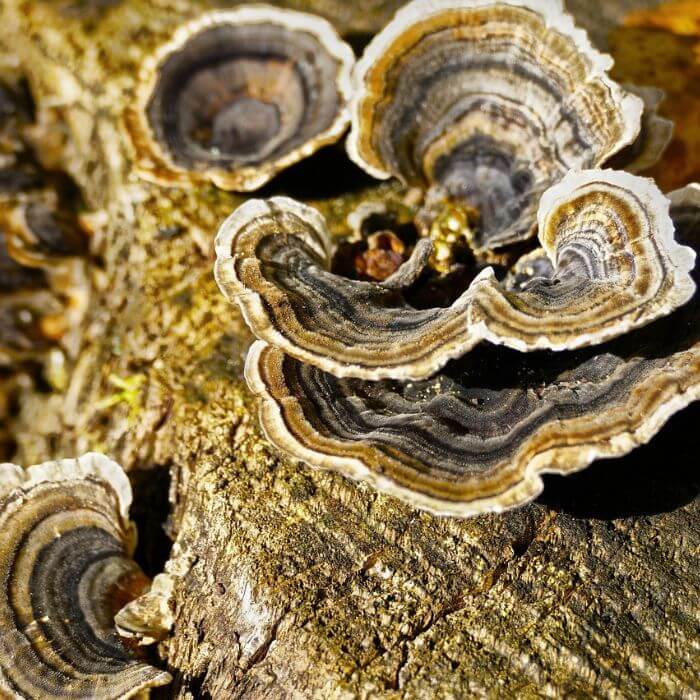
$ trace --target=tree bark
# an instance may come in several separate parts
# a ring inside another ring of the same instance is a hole
[[[7,41],[29,81],[38,112],[32,138],[45,165],[66,170],[81,188],[93,237],[92,303],[80,351],[70,367],[70,380],[64,393],[26,396],[16,436],[21,464],[100,449],[122,463],[134,480],[142,540],[140,556],[151,574],[163,563],[162,521],[174,543],[171,565],[178,571],[173,600],[176,621],[170,636],[158,646],[162,661],[175,676],[172,697],[216,698],[641,697],[700,697],[700,601],[697,406],[674,418],[655,441],[624,459],[602,462],[571,478],[548,478],[540,501],[510,513],[463,520],[433,517],[343,478],[282,460],[259,433],[253,400],[242,381],[242,362],[251,338],[237,311],[226,303],[212,279],[213,239],[218,225],[243,198],[211,188],[171,190],[139,181],[129,170],[130,154],[119,122],[143,58],[180,22],[201,12],[204,4],[172,0],[81,3],[7,0],[1,14]],[[283,193],[320,206],[337,234],[343,234],[345,216],[359,200],[402,196],[399,185],[378,184],[356,170],[339,147],[327,149],[279,177],[262,194]],[[398,2],[347,3],[342,0],[300,0],[286,4],[323,13],[356,39],[383,25]]]

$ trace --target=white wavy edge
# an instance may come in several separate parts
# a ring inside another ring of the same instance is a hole
[[[537,215],[540,232],[545,229],[548,217],[579,188],[592,187],[599,183],[605,186],[618,187],[635,195],[648,216],[662,255],[667,257],[673,278],[673,289],[663,305],[624,318],[619,324],[585,333],[558,343],[546,335],[535,336],[526,341],[519,337],[501,335],[490,330],[485,320],[469,316],[463,335],[436,351],[409,364],[368,367],[358,364],[342,362],[309,348],[298,346],[269,323],[262,326],[256,319],[267,317],[264,301],[258,293],[247,290],[235,275],[235,262],[231,254],[238,230],[259,215],[272,213],[266,200],[251,200],[235,211],[223,223],[216,240],[215,277],[221,291],[230,302],[237,302],[246,323],[257,338],[280,348],[290,355],[343,378],[417,380],[425,378],[440,370],[449,361],[465,354],[482,341],[511,348],[521,352],[543,350],[561,351],[599,345],[632,329],[641,327],[671,313],[691,299],[696,289],[691,273],[696,261],[696,252],[674,240],[675,228],[669,212],[671,202],[651,180],[622,171],[596,170],[569,171],[561,181],[544,192],[541,198]],[[321,239],[328,236],[325,221],[318,210],[285,197],[278,197],[268,201],[298,214],[314,229]],[[457,311],[472,302],[484,286],[487,293],[495,287],[503,291],[502,283],[497,282],[493,268],[487,267],[478,274],[468,288],[449,308]]]
[[[248,4],[228,9],[211,10],[179,26],[168,41],[162,44],[143,61],[137,81],[134,104],[129,110],[136,120],[140,131],[148,138],[150,148],[171,171],[201,179],[209,179],[221,189],[248,192],[260,188],[282,170],[308,157],[323,145],[340,139],[350,123],[349,105],[353,94],[352,73],[356,59],[353,49],[340,36],[331,23],[321,17],[304,12],[262,4]],[[261,22],[275,23],[292,30],[304,32],[313,35],[337,62],[336,85],[343,101],[334,120],[329,127],[279,159],[266,161],[268,168],[246,166],[231,171],[213,168],[196,173],[177,165],[156,139],[146,114],[147,107],[158,81],[160,65],[172,54],[178,51],[195,35],[218,26],[256,24]],[[143,179],[161,184],[160,179],[138,164],[140,154],[127,129],[127,134],[135,154],[134,169]],[[243,183],[236,188],[228,187],[226,182],[238,173]]]
[[[620,457],[649,442],[672,416],[695,401],[700,400],[700,383],[691,386],[660,406],[634,429],[622,432],[600,443],[588,445],[567,445],[551,448],[534,456],[527,464],[521,479],[511,488],[496,496],[467,501],[449,501],[430,496],[399,485],[390,479],[368,468],[364,462],[355,458],[334,456],[312,450],[300,443],[287,427],[280,407],[269,392],[259,372],[259,357],[268,345],[263,341],[255,341],[250,349],[245,364],[245,377],[249,387],[259,400],[259,420],[263,431],[269,442],[292,459],[318,469],[330,470],[354,481],[364,482],[383,494],[395,497],[412,506],[441,517],[471,517],[488,513],[499,513],[522,506],[536,498],[544,488],[542,476],[546,474],[572,474],[586,468],[598,459]],[[574,455],[574,459],[564,466],[564,461]],[[557,466],[558,459],[563,466]]]
[[[571,39],[579,52],[587,56],[591,63],[588,79],[598,77],[609,87],[614,97],[620,104],[626,119],[626,130],[613,152],[605,154],[598,165],[635,140],[641,130],[641,119],[644,107],[642,99],[626,91],[608,76],[608,72],[614,65],[613,57],[595,48],[584,29],[576,26],[574,18],[566,9],[562,0],[414,0],[398,10],[392,19],[382,31],[373,38],[356,64],[352,76],[354,92],[350,105],[351,128],[346,143],[346,150],[350,159],[369,174],[378,179],[388,179],[393,175],[387,170],[376,167],[364,159],[359,149],[360,123],[361,119],[360,108],[366,95],[365,78],[367,73],[378,58],[384,54],[395,40],[403,34],[406,28],[434,16],[450,10],[473,9],[497,5],[507,5],[529,9],[540,15],[548,28],[557,31]]]
[[[132,500],[132,492],[129,480],[121,466],[101,453],[89,452],[77,458],[53,460],[24,468],[13,463],[0,463],[0,502],[14,493],[20,491],[27,494],[27,498],[31,498],[31,488],[46,483],[59,483],[92,478],[108,484],[117,496],[120,517],[127,528],[127,537],[133,540],[125,545],[132,549],[135,545],[135,529],[128,516]],[[173,681],[170,673],[134,658],[134,662],[150,669],[153,677],[145,679],[121,697],[125,699],[140,695],[145,689],[166,685]],[[2,668],[0,668],[0,687],[11,693],[12,688],[5,683]]]
[[[309,239],[309,243],[322,258],[327,259],[331,251],[332,243],[325,219],[317,209],[285,196],[277,196],[267,199],[250,199],[235,209],[221,224],[217,233],[214,244],[217,261],[224,261],[232,259],[231,252],[235,244],[239,232],[252,221],[259,217],[271,215],[274,207],[287,210],[307,223],[315,232],[324,245],[322,249],[315,245],[313,240]]]
[[[652,229],[656,232],[658,240],[674,268],[674,288],[676,292],[672,298],[676,304],[676,308],[689,300],[695,292],[696,287],[691,275],[696,263],[696,253],[692,248],[682,245],[675,240],[675,226],[670,215],[672,200],[661,191],[653,179],[639,176],[628,172],[608,169],[597,170],[569,171],[563,179],[542,194],[537,215],[539,232],[545,229],[549,215],[556,211],[559,203],[566,200],[577,189],[601,183],[619,187],[630,192],[640,200],[646,212],[650,216]]]
[[[358,364],[338,362],[322,354],[297,346],[269,323],[263,328],[252,319],[267,317],[267,312],[261,295],[245,288],[235,274],[235,257],[231,253],[239,231],[258,216],[273,213],[269,203],[290,210],[309,224],[326,247],[324,251],[315,246],[310,238],[305,239],[324,259],[329,259],[331,252],[331,240],[324,217],[314,208],[287,197],[274,197],[268,200],[258,199],[249,200],[238,208],[223,222],[215,239],[216,260],[214,266],[214,276],[221,293],[232,303],[236,302],[246,323],[256,337],[284,350],[289,354],[341,377],[359,377],[365,379],[376,380],[389,377],[406,380],[423,378],[433,373],[450,360],[461,356],[481,340],[477,335],[471,335],[443,352],[438,366],[432,358],[406,366],[368,368]],[[468,305],[477,285],[494,276],[493,268],[486,268],[477,275],[470,286],[449,308],[456,310]]]
[[[127,476],[121,466],[101,453],[90,452],[76,458],[49,461],[25,468],[12,463],[0,463],[0,499],[17,489],[28,491],[38,484],[47,482],[56,483],[80,479],[94,478],[107,483],[113,490],[117,496],[120,514],[125,522],[129,522],[128,514],[132,501],[132,490]]]
[[[700,208],[700,183],[691,183],[681,188],[668,193],[667,196],[669,198],[672,207],[688,205],[694,206]]]
[[[672,266],[673,282],[673,292],[669,294],[664,305],[631,318],[626,317],[620,324],[603,330],[578,335],[575,339],[558,344],[552,342],[545,336],[539,336],[528,344],[516,337],[506,337],[495,334],[482,321],[474,325],[475,331],[481,339],[495,345],[501,345],[523,352],[541,350],[564,351],[596,346],[620,336],[628,331],[642,327],[670,314],[688,302],[695,294],[696,286],[691,274],[696,264],[696,253],[692,248],[679,244],[675,239],[675,226],[670,216],[671,200],[659,189],[654,180],[623,171],[603,169],[569,171],[561,181],[546,190],[541,197],[537,215],[539,232],[543,231],[546,227],[548,217],[579,188],[594,186],[598,183],[619,187],[634,194],[640,201],[651,221],[651,227],[657,233],[656,240]],[[551,260],[551,251],[547,251],[538,233],[540,245]]]

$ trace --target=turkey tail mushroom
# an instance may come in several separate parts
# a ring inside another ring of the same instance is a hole
[[[482,271],[452,306],[418,310],[407,301],[400,285],[413,283],[427,262],[429,248],[423,244],[389,284],[355,281],[329,272],[331,240],[320,213],[291,199],[252,200],[243,205],[223,224],[216,239],[216,278],[227,299],[238,303],[251,330],[260,339],[279,347],[291,356],[341,377],[423,379],[485,340],[520,350],[568,350],[601,343],[670,313],[690,299],[696,287],[690,275],[696,253],[674,241],[668,201],[651,181],[616,171],[587,171],[570,174],[543,195],[539,213],[539,237],[552,267],[552,277],[534,280],[524,288],[503,287],[490,267]]]
[[[430,200],[455,200],[479,212],[479,222],[472,243],[476,250],[493,249],[533,237],[538,197],[571,169],[600,168],[610,157],[635,140],[639,132],[643,103],[608,77],[613,60],[593,48],[584,30],[577,28],[560,0],[414,0],[398,11],[393,20],[371,42],[355,68],[352,125],[347,144],[349,156],[371,175],[380,178],[396,177],[408,184],[430,189]]]
[[[129,698],[148,688],[164,685],[170,681],[170,675],[139,660],[117,634],[113,618],[121,606],[142,592],[149,582],[131,557],[135,543],[135,528],[128,518],[132,490],[122,468],[102,455],[91,453],[79,458],[49,462],[24,469],[12,464],[0,464],[0,580],[3,586],[0,596],[0,691],[17,698]]]
[[[652,439],[672,415],[700,397],[700,296],[696,290],[692,299],[670,315],[599,346],[562,353],[548,351],[525,353],[486,344],[448,365],[432,378],[419,381],[371,381],[340,377],[301,362],[260,340],[253,344],[246,363],[246,377],[251,390],[260,397],[260,421],[269,440],[283,452],[297,460],[367,482],[380,491],[441,515],[467,516],[514,507],[533,499],[541,490],[543,472],[567,474],[584,468],[596,459],[621,456]],[[700,251],[700,186],[695,184],[670,194],[670,215],[680,242]],[[511,272],[509,286],[521,289],[552,278],[554,267],[541,249],[525,257]],[[692,276],[697,284],[700,271],[695,269]]]
[[[210,12],[181,26],[169,42],[160,48],[143,65],[134,104],[125,112],[125,124],[133,146],[136,170],[144,179],[163,185],[189,186],[209,181],[226,190],[249,191],[259,188],[281,170],[341,138],[349,123],[350,72],[355,60],[351,48],[341,40],[329,22],[313,15],[261,5],[252,5]]]

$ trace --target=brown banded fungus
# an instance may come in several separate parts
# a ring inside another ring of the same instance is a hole
[[[371,381],[339,377],[288,356],[279,348],[257,340],[249,354],[245,371],[250,388],[261,397],[260,417],[264,431],[273,444],[292,458],[367,482],[379,490],[436,513],[464,516],[514,507],[535,497],[542,489],[541,473],[568,473],[584,468],[597,458],[621,456],[651,439],[672,415],[700,397],[700,298],[697,291],[692,300],[669,316],[596,347],[564,352],[545,351],[525,353],[486,344],[450,364],[434,377],[420,381]],[[672,215],[679,240],[700,251],[700,187],[694,186],[672,194]],[[535,254],[520,268],[521,281],[553,274]]]
[[[350,157],[369,173],[379,178],[397,177],[405,183],[428,189],[429,209],[435,208],[435,201],[460,202],[479,213],[471,243],[475,250],[493,249],[534,236],[535,214],[540,195],[571,169],[600,168],[608,159],[637,138],[643,106],[639,98],[625,91],[607,76],[613,60],[592,47],[584,31],[577,28],[559,0],[416,0],[404,7],[369,45],[355,69],[351,132],[347,143]]]
[[[0,216],[7,241],[7,246],[16,260],[29,267],[55,269],[57,264],[73,258],[86,256],[88,251],[88,242],[84,232],[76,225],[75,217],[60,209],[58,198],[54,191],[47,190],[36,194],[18,203]]]
[[[42,358],[48,349],[58,344],[70,353],[76,349],[78,328],[86,310],[89,286],[86,261],[89,241],[78,224],[75,212],[77,201],[71,182],[41,168],[24,137],[31,122],[31,109],[23,92],[0,83],[0,138],[4,150],[0,172],[0,366],[19,360]]]
[[[654,87],[631,85],[627,84],[625,89],[641,98],[644,103],[644,109],[640,133],[634,142],[620,151],[608,161],[607,166],[617,169],[621,169],[634,173],[639,173],[650,168],[658,162],[671,142],[674,130],[673,122],[659,115],[659,108],[665,97],[664,91]]]
[[[131,557],[135,543],[135,530],[127,515],[132,497],[128,479],[120,467],[102,455],[88,454],[78,459],[50,462],[25,469],[9,464],[0,465],[0,579],[4,587],[0,595],[0,695],[21,698],[127,698],[170,681],[170,675],[139,660],[115,632],[114,615],[124,603],[138,595],[148,581]]]
[[[51,190],[26,193],[16,201],[0,202],[0,332],[0,363],[5,358],[21,359],[40,356],[50,347],[58,343],[71,354],[75,351],[79,327],[87,307],[89,290],[86,267],[87,239],[77,225],[73,215],[60,210],[56,194]]]
[[[598,344],[669,313],[689,300],[695,288],[689,273],[694,263],[694,251],[674,242],[674,227],[668,213],[669,202],[649,180],[613,170],[571,173],[544,194],[539,211],[539,237],[553,269],[551,277],[533,279],[520,289],[501,285],[491,268],[484,269],[449,308],[414,309],[402,291],[416,281],[429,256],[429,242],[422,240],[406,263],[383,283],[361,282],[329,272],[331,241],[323,219],[317,211],[290,199],[252,200],[240,207],[221,227],[216,243],[216,277],[223,294],[239,304],[252,333],[296,358],[342,377],[418,379],[431,375],[451,359],[463,355],[483,340],[524,351],[542,349],[563,350]]]
[[[208,13],[178,28],[170,42],[160,48],[143,66],[133,108],[126,110],[125,122],[134,147],[136,169],[143,178],[160,184],[186,186],[209,181],[226,190],[249,191],[259,188],[280,171],[341,137],[348,125],[347,103],[350,96],[350,72],[355,60],[351,49],[325,20],[308,14],[260,5],[252,5]]]
[[[420,310],[411,307],[393,281],[414,280],[418,268],[427,262],[424,241],[411,258],[388,279],[389,284],[353,280],[330,272],[331,240],[323,217],[314,209],[288,198],[277,197],[269,200],[250,200],[236,210],[223,224],[217,236],[215,274],[220,288],[229,301],[239,303],[248,324],[255,335],[281,347],[298,358],[318,365],[335,373],[377,378],[384,375],[405,376],[429,374],[452,354],[461,354],[468,313],[468,297],[463,295],[451,308]]]

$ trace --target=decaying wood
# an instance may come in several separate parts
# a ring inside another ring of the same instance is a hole
[[[141,551],[152,566],[159,537],[147,529],[158,527],[167,494],[161,474],[170,472],[168,533],[175,539],[172,566],[179,573],[174,592],[175,626],[158,651],[176,679],[175,696],[224,698],[341,697],[700,697],[700,599],[697,407],[673,419],[655,442],[624,460],[604,462],[568,480],[550,479],[540,502],[514,512],[463,521],[431,517],[344,479],[281,461],[259,434],[252,400],[241,379],[242,360],[250,338],[236,310],[218,292],[212,276],[212,242],[218,224],[242,199],[210,188],[182,192],[145,184],[130,175],[119,115],[130,96],[139,62],[176,24],[202,10],[203,4],[178,0],[123,0],[82,17],[80,8],[92,3],[6,0],[1,25],[12,51],[18,56],[37,104],[37,126],[31,134],[45,164],[67,170],[82,189],[93,231],[93,310],[64,395],[27,397],[20,420],[18,460],[27,464],[99,448],[126,466],[142,496],[137,508],[144,542]],[[342,234],[345,214],[358,200],[397,196],[397,186],[373,183],[348,164],[341,150],[332,148],[282,175],[264,193],[284,193],[319,205]],[[307,7],[335,19],[342,31],[366,32],[385,21],[395,2],[298,1],[290,5]]]

